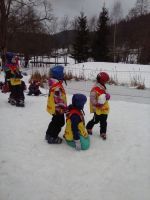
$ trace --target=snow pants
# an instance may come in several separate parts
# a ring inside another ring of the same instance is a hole
[[[64,114],[56,114],[52,116],[52,119],[50,123],[49,124],[48,128],[46,132],[46,137],[50,137],[57,138],[61,130],[61,129],[65,124],[65,119]]]
[[[87,123],[86,128],[87,129],[92,129],[94,125],[99,123],[100,125],[100,134],[105,133],[106,133],[107,129],[107,119],[108,115],[106,114],[96,115],[98,114],[94,113],[93,119]]]
[[[80,134],[80,138],[81,148],[82,150],[86,150],[89,149],[90,145],[90,137],[89,136],[87,137],[86,138],[81,135]],[[75,148],[75,142],[73,141],[67,141],[66,139],[67,144],[72,147]]]
[[[24,92],[22,91],[24,91],[21,84],[19,85],[11,86],[11,89],[10,98],[15,100],[17,103],[19,100],[23,100],[24,102],[25,97],[24,96]]]

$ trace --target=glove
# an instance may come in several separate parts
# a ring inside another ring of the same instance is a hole
[[[108,93],[106,93],[106,100],[109,100],[110,98],[110,94]]]
[[[81,145],[80,140],[74,140],[75,144],[75,149],[78,151],[82,150],[81,149]]]

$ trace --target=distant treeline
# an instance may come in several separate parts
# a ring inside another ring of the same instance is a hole
[[[134,53],[137,57],[137,63],[141,63],[146,64],[150,63],[150,38],[149,40],[150,34],[150,14],[146,14],[129,19],[125,19],[121,21],[117,24],[113,24],[109,25],[109,36],[108,41],[110,53],[114,54],[113,46],[114,44],[114,28],[116,28],[115,49],[116,61],[122,61],[126,62],[129,55]],[[9,36],[8,46],[8,50],[10,50],[28,55],[49,55],[53,52],[60,48],[67,48],[68,52],[71,51],[71,47],[73,43],[75,36],[76,30],[66,30],[52,35],[44,33],[44,31],[36,32],[28,31],[28,32],[22,30],[16,32],[18,33]],[[93,37],[93,32],[90,32],[90,37]],[[112,60],[113,62],[113,55]]]

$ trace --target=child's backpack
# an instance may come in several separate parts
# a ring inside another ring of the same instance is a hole
[[[50,69],[50,75],[53,76],[51,77],[56,79],[59,80],[63,80],[64,78],[64,67],[61,65],[56,65],[58,66],[54,66],[54,67]]]

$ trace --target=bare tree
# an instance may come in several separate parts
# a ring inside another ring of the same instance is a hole
[[[77,30],[77,26],[78,22],[77,24],[78,18],[79,17],[74,17],[74,19],[70,22],[71,26],[72,31],[73,30]]]
[[[63,15],[65,16],[61,19],[60,24],[60,31],[67,31],[70,27],[70,23],[68,15]]]
[[[122,18],[122,12],[123,14],[122,9],[121,2],[118,1],[114,3],[113,9],[111,15],[111,20],[114,25],[114,29],[113,40],[113,56],[114,54],[113,59],[115,63],[116,61],[116,38],[117,30],[117,26],[119,22]]]
[[[35,22],[41,22],[46,20],[48,21],[52,20],[52,17],[51,10],[52,12],[51,5],[47,0],[0,0],[0,44],[2,59],[3,63],[5,63],[5,56],[7,49],[9,27],[9,22],[13,19],[18,20],[16,19],[20,19],[16,22],[18,23],[11,23],[14,24],[14,28],[13,26],[14,31],[19,27],[21,27],[25,25],[25,23],[30,22],[26,19],[30,19],[30,21]],[[31,14],[33,14],[33,9],[36,9],[36,12],[39,14],[35,16],[37,17],[31,18]]]
[[[48,28],[49,29],[49,33],[52,35],[55,35],[58,31],[59,30],[58,27],[58,18],[56,17],[55,16],[52,22]],[[53,38],[53,46],[52,44],[53,48],[53,55],[55,58],[55,64],[59,63],[58,62],[58,50],[57,46],[58,46],[56,38]]]
[[[139,16],[144,15],[148,13],[150,9],[150,0],[137,0],[134,7],[132,8],[131,9],[128,14],[127,18],[129,19],[134,18]]]
[[[64,32],[63,33],[62,42],[63,51],[62,54],[63,52],[64,62],[66,66],[67,64],[67,59],[69,51],[69,45],[68,41],[69,42],[67,38],[68,38],[68,31],[70,28],[70,24],[69,17],[67,15],[63,15],[65,16],[60,20],[60,31]]]
[[[96,30],[97,23],[97,19],[98,20],[96,16],[91,17],[88,21],[88,26],[90,31],[93,32]]]
[[[143,15],[148,13],[149,7],[149,0],[137,0],[136,4],[136,8],[138,15]]]
[[[53,35],[54,33],[55,35],[58,31],[58,18],[56,17],[54,17],[52,22],[51,23],[48,27],[48,29],[49,33]]]

